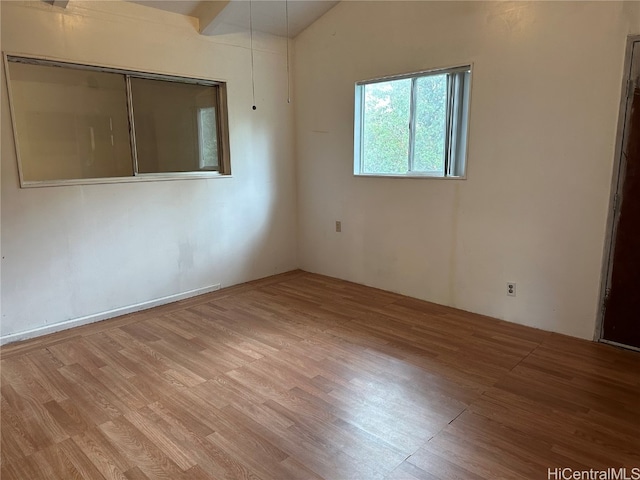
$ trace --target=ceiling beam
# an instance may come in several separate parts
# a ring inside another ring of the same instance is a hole
[[[206,35],[210,35],[214,33],[215,28],[221,23],[222,19],[220,14],[230,2],[230,0],[212,0],[207,1],[201,1],[194,11],[192,15],[198,18],[199,22],[199,33]]]

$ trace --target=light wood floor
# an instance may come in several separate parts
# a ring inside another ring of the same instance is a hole
[[[150,310],[2,348],[1,379],[1,479],[16,479],[270,479],[387,480],[444,479],[546,479],[548,467],[594,468],[640,467],[640,354],[519,326],[308,273],[293,272]]]

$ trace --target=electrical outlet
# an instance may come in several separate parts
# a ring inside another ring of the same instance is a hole
[[[339,233],[342,231],[341,226],[341,221],[336,221],[335,224],[335,231]]]
[[[515,297],[516,295],[516,283],[512,282],[508,282],[507,285],[507,295]]]

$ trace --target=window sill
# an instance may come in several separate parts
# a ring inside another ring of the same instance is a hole
[[[80,179],[62,180],[30,181],[20,181],[21,188],[55,187],[62,186],[91,185],[100,184],[132,183],[139,182],[172,181],[177,180],[206,179],[233,178],[231,174],[221,174],[217,172],[178,172],[174,173],[157,173],[139,174],[136,176]]]
[[[355,177],[382,178],[405,178],[420,179],[443,180],[465,180],[468,178],[465,176],[441,176],[425,174],[410,173],[406,174],[382,174],[360,173],[354,173]]]

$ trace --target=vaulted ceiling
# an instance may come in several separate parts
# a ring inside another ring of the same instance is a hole
[[[280,36],[287,36],[287,9],[288,11],[288,37],[293,38],[315,21],[335,5],[338,1],[321,0],[249,0],[127,0],[134,3],[196,18],[198,21],[200,33],[206,35],[219,35],[249,30],[251,22],[253,30]]]

